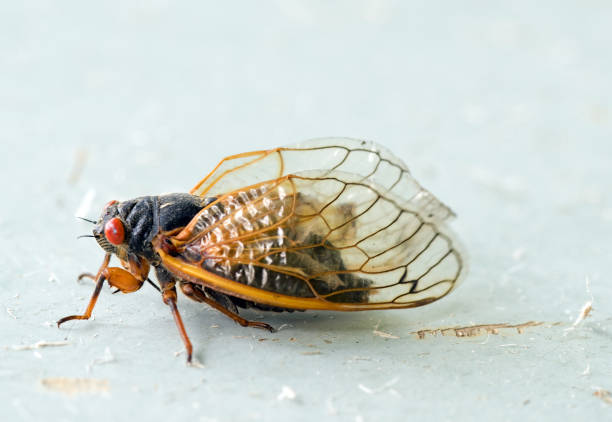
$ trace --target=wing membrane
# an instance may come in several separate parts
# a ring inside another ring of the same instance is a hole
[[[226,281],[220,289],[245,298],[272,305],[308,309],[341,309],[350,310],[392,307],[412,307],[426,304],[445,296],[455,287],[466,271],[458,244],[446,227],[427,218],[419,206],[398,196],[393,190],[377,184],[369,177],[337,170],[303,171],[222,194],[206,208],[179,234],[171,238],[177,252],[171,261],[177,271],[194,275],[205,284],[214,280]],[[263,161],[280,153],[273,151],[257,157]],[[209,192],[218,184],[212,183]]]
[[[382,146],[370,141],[342,138],[320,138],[280,148],[241,154],[225,158],[210,174],[191,190],[192,194],[203,196],[216,196],[254,184],[306,171],[319,170],[323,175],[335,172],[353,173],[365,182],[375,184],[383,190],[395,194],[400,202],[410,203],[410,207],[420,210],[423,219],[436,222],[442,221],[454,215],[452,210],[419,184],[412,176],[404,162]]]

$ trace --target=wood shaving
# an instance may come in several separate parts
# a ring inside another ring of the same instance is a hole
[[[373,334],[384,338],[393,339],[399,339],[399,337],[383,331],[379,330],[380,322],[379,320],[375,326],[374,326],[373,330]]]
[[[71,395],[82,393],[105,393],[110,391],[110,386],[108,380],[85,378],[77,378],[56,377],[52,378],[43,378],[41,381],[42,386],[49,390],[66,394]]]
[[[590,300],[585,303],[581,309],[578,316],[573,323],[569,328],[565,329],[565,333],[567,336],[567,333],[574,330],[589,316],[593,309],[593,303],[594,299],[590,289],[590,281],[589,277],[585,277],[586,291],[590,296]]]
[[[38,349],[46,347],[55,347],[64,346],[70,344],[69,342],[65,341],[49,342],[40,340],[41,341],[28,345],[16,345],[5,347],[5,349],[18,350],[16,351]]]
[[[440,335],[445,336],[468,337],[478,336],[484,334],[499,334],[500,330],[515,329],[518,334],[524,334],[524,328],[542,325],[543,322],[530,321],[523,323],[514,325],[506,323],[473,325],[473,326],[427,329],[411,332],[411,334],[417,335],[419,339],[424,339],[428,334],[433,336]]]
[[[592,393],[594,396],[599,398],[603,401],[608,404],[612,404],[612,393],[610,393],[610,391],[602,389],[598,389]]]
[[[393,335],[392,334],[377,330],[373,330],[373,334],[384,338],[393,339],[399,339],[400,337]]]

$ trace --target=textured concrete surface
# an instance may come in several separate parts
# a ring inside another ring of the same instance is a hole
[[[135,418],[205,421],[262,420],[432,420],[604,420],[612,417],[611,303],[612,173],[611,5],[607,2],[569,3],[520,1],[498,7],[487,1],[415,4],[379,1],[338,2],[153,2],[62,2],[4,2],[0,8],[0,162],[1,166],[0,249],[0,420],[90,421]],[[335,135],[370,138],[386,145],[406,161],[417,178],[459,214],[453,225],[469,252],[470,274],[460,288],[444,300],[420,309],[349,314],[314,312],[287,315],[246,313],[283,328],[275,334],[241,328],[215,311],[180,297],[180,306],[202,368],[185,366],[182,346],[169,311],[151,287],[129,295],[113,295],[105,287],[91,321],[69,322],[60,330],[53,324],[59,317],[83,311],[94,286],[88,281],[76,283],[76,274],[97,269],[104,255],[92,239],[75,239],[91,227],[73,216],[96,217],[107,200],[189,189],[223,156],[247,150],[277,146],[313,137]],[[521,324],[531,321],[542,323],[531,327],[454,331],[419,338],[416,331],[487,324]],[[581,322],[581,310],[591,302],[592,312]]]

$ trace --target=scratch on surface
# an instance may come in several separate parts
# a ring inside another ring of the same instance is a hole
[[[13,319],[17,319],[17,318],[13,312],[12,308],[6,307],[6,311]]]
[[[612,404],[612,393],[610,393],[610,391],[599,388],[597,390],[593,392],[594,396],[599,398],[603,401],[608,404]]]
[[[95,189],[89,189],[86,193],[84,197],[83,197],[79,206],[75,212],[75,217],[86,217],[91,207],[93,200],[96,195]]]
[[[487,324],[483,324],[461,327],[455,327],[419,330],[410,333],[417,335],[419,339],[424,339],[428,334],[433,336],[440,335],[445,336],[468,337],[472,337],[484,334],[499,334],[500,330],[515,329],[517,330],[518,334],[522,334],[525,328],[537,326],[544,324],[543,322],[529,321],[524,323],[511,325],[507,323]]]
[[[86,163],[87,159],[87,150],[83,148],[80,148],[75,151],[75,156],[72,168],[69,174],[68,183],[72,184],[76,184],[80,178],[81,175]]]
[[[53,378],[45,378],[41,379],[41,383],[45,389],[70,395],[74,395],[80,393],[104,393],[110,391],[110,386],[108,380],[98,379],[82,378],[51,377]]]
[[[387,391],[395,395],[400,395],[395,389],[391,388],[393,386],[399,381],[399,377],[394,377],[378,388],[372,388],[368,387],[363,384],[358,384],[357,388],[365,393],[370,395]]]
[[[587,365],[585,369],[581,374],[582,376],[586,376],[590,374],[591,372],[590,368],[590,364],[588,362]]]
[[[101,358],[95,359],[88,365],[86,367],[87,372],[90,372],[93,366],[115,362],[116,360],[114,356],[111,352],[109,347],[106,347],[104,351],[104,356]]]
[[[15,345],[4,348],[18,351],[23,350],[29,350],[38,349],[46,347],[55,347],[64,346],[70,344],[69,342],[65,341],[48,342],[42,340],[33,344],[27,345]]]

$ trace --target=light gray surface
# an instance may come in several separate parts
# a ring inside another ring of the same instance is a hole
[[[488,2],[407,4],[403,2],[284,2],[155,2],[63,2],[60,8],[45,2],[3,2],[0,11],[0,122],[2,206],[0,210],[0,315],[3,347],[0,351],[0,420],[100,420],[136,418],[202,421],[263,420],[407,420],[602,420],[612,418],[612,407],[593,392],[612,389],[610,243],[612,238],[611,7],[608,2],[518,2],[497,7]],[[89,282],[75,283],[76,274],[97,269],[104,254],[91,239],[75,240],[91,226],[74,218],[79,209],[93,219],[108,200],[189,189],[225,155],[331,134],[376,139],[405,159],[418,179],[459,213],[453,225],[469,252],[470,274],[454,295],[421,309],[347,314],[317,312],[263,316],[282,331],[273,334],[242,328],[214,311],[180,297],[180,307],[202,368],[185,367],[181,343],[168,310],[151,287],[127,296],[102,293],[92,321],[67,323],[60,331],[52,323],[62,316],[83,311],[94,286]],[[540,321],[541,326],[474,337],[437,336],[419,340],[412,332],[426,328]],[[57,377],[105,380],[109,391],[69,395],[43,387],[42,380]],[[574,330],[568,331],[584,304],[592,300],[594,312]],[[27,350],[12,349],[42,341],[68,341],[65,346]],[[296,398],[278,399],[286,385]],[[385,338],[372,332],[376,329],[400,338]]]

